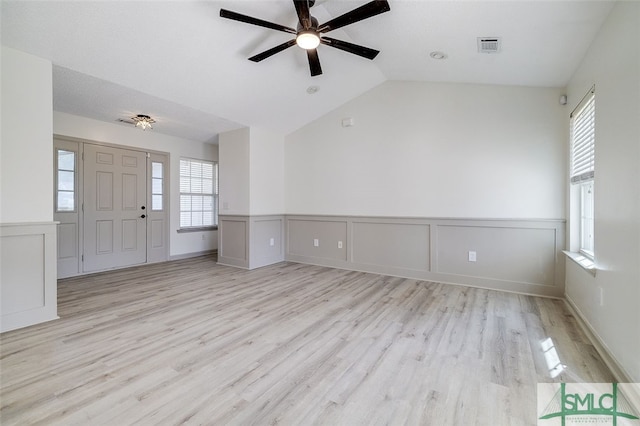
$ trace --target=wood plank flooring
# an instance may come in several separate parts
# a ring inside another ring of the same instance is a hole
[[[614,379],[561,301],[286,262],[252,271],[217,266],[213,257],[202,257],[74,278],[59,281],[59,320],[0,335],[0,424],[5,425],[156,425],[192,424],[197,425],[370,425],[536,425],[536,383],[541,382],[610,382]],[[553,361],[554,350],[561,363]]]

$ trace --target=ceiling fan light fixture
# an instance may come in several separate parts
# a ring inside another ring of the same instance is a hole
[[[140,114],[139,114],[134,117],[132,117],[132,119],[135,123],[136,127],[140,127],[143,131],[147,129],[147,128],[152,129],[152,125],[156,121],[150,117],[151,116]]]
[[[315,49],[320,43],[320,38],[316,32],[312,30],[303,31],[299,32],[296,38],[296,44],[300,47],[307,50]]]

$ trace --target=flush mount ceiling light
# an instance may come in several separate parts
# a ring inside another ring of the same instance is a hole
[[[134,117],[132,117],[132,119],[135,123],[136,127],[141,127],[143,131],[147,129],[147,128],[152,129],[152,125],[156,121],[150,117],[151,116],[140,114],[139,114]]]
[[[432,59],[441,60],[447,59],[448,55],[446,53],[439,51],[434,51],[430,53],[430,56]]]

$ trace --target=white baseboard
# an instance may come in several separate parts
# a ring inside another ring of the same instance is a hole
[[[594,346],[596,350],[602,358],[604,363],[610,370],[618,383],[624,383],[633,384],[634,382],[631,377],[617,360],[596,331],[586,319],[580,310],[570,297],[565,294],[565,303],[569,310],[576,319],[579,325],[589,340]],[[630,403],[636,411],[640,413],[640,386],[637,382],[635,386],[631,386],[625,387],[625,395]]]
[[[632,383],[633,381],[630,376],[613,355],[595,330],[587,320],[580,310],[569,296],[565,294],[565,302],[568,308],[576,319],[578,323],[598,352],[607,366],[611,371],[617,381],[621,383]]]

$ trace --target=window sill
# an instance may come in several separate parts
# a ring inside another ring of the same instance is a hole
[[[580,253],[577,252],[563,251],[563,253],[590,274],[595,277],[597,269],[593,260]]]
[[[177,229],[176,233],[189,233],[194,232],[213,231],[218,230],[218,226],[216,225],[214,226],[194,227],[185,228],[181,228]]]

